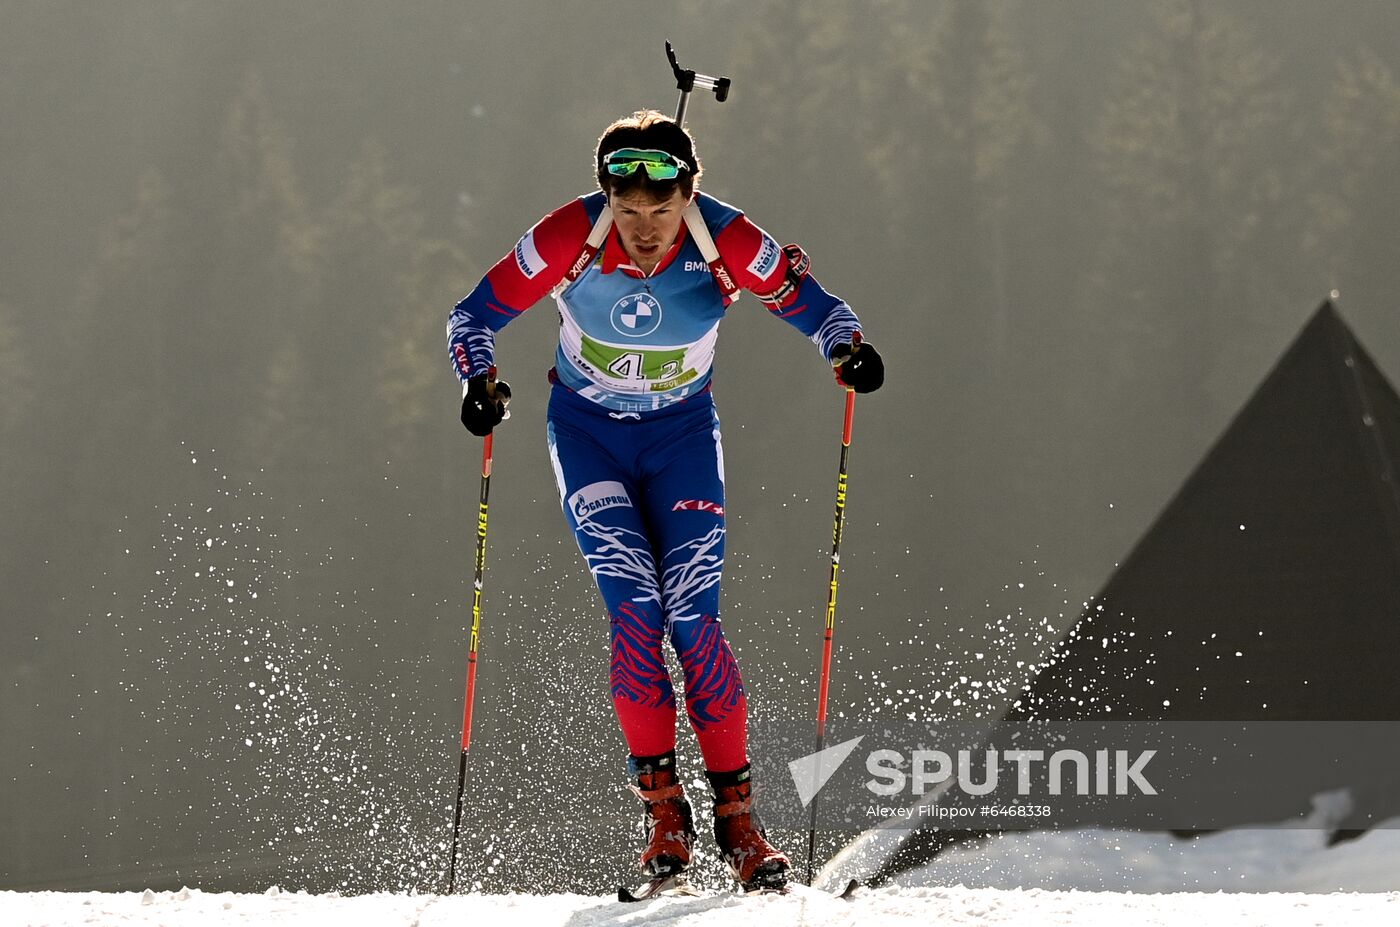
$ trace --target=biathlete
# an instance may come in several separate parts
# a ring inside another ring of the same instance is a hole
[[[788,880],[789,859],[769,842],[753,808],[744,688],[718,616],[725,537],[724,476],[719,422],[711,392],[711,368],[719,323],[742,288],[815,343],[842,386],[869,393],[883,384],[883,362],[848,305],[819,286],[800,247],[779,245],[739,210],[697,190],[702,168],[689,132],[661,112],[643,111],[610,124],[595,148],[598,191],[571,201],[542,218],[449,315],[448,336],[452,364],[463,385],[461,421],[472,434],[484,437],[505,418],[510,389],[492,378],[495,333],[551,291],[558,305],[560,325],[547,417],[548,447],[564,511],[608,610],[611,642],[610,685],[614,707],[630,753],[628,769],[645,810],[646,838],[639,865],[651,878],[683,874],[689,865],[696,831],[676,768],[676,702],[663,654],[663,641],[669,637],[683,671],[686,707],[714,793],[715,839],[735,878],[748,889],[782,886]]]

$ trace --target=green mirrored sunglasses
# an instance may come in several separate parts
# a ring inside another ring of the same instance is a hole
[[[686,162],[665,151],[650,149],[625,148],[609,153],[605,158],[605,165],[609,174],[622,177],[632,176],[640,169],[645,171],[650,180],[659,181],[675,179],[681,171],[692,170]]]

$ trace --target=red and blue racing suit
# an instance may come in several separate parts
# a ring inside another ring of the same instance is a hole
[[[614,228],[586,270],[572,265],[588,253],[584,244],[606,204],[599,191],[564,204],[531,228],[452,311],[448,327],[450,355],[460,380],[486,373],[494,363],[494,334],[552,290],[559,308],[561,328],[548,413],[548,445],[564,511],[609,612],[611,637],[610,682],[614,705],[631,754],[656,757],[675,748],[677,708],[661,645],[669,636],[682,667],[687,711],[709,771],[732,771],[747,764],[746,701],[737,665],[717,617],[725,540],[724,477],[719,423],[709,387],[718,324],[738,292],[717,282],[726,271],[736,286],[754,292],[770,311],[812,339],[826,359],[860,327],[854,312],[807,273],[807,257],[793,245],[785,249],[738,210],[703,193],[695,201],[723,264],[714,271],[684,223],[676,241],[649,276],[631,263]]]

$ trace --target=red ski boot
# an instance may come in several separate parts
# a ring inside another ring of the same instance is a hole
[[[725,773],[706,773],[715,794],[715,837],[724,859],[746,891],[781,889],[788,883],[790,867],[789,859],[768,841],[757,815],[752,809],[753,800],[750,769],[747,765],[739,770]]]
[[[637,784],[630,787],[645,804],[644,826],[646,841],[639,864],[642,871],[652,878],[683,874],[689,867],[694,836],[691,806],[684,796],[682,786],[675,775],[675,753],[671,752],[657,757],[629,757],[629,769],[636,776]]]

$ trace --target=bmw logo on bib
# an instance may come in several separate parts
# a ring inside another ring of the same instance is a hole
[[[611,325],[619,333],[628,337],[639,338],[654,333],[660,324],[662,316],[662,309],[660,304],[651,294],[641,293],[627,296],[619,300],[611,309]]]

